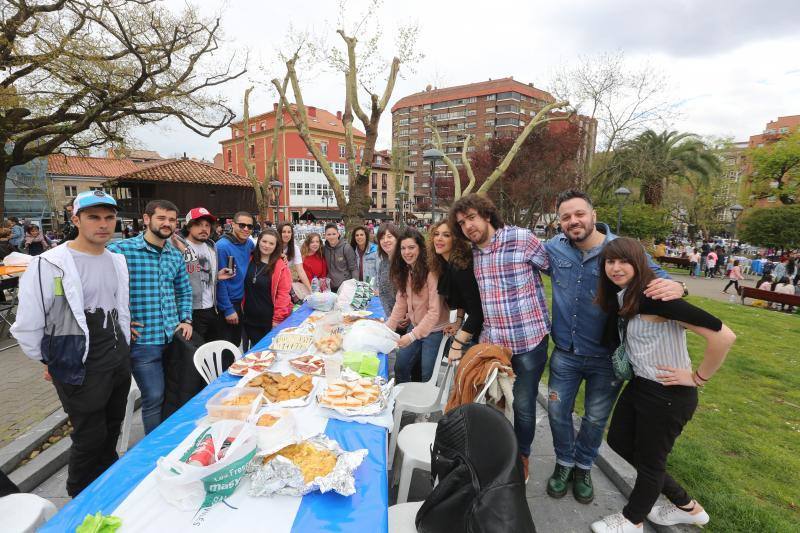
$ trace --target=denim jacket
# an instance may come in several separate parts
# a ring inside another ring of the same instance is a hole
[[[553,315],[551,333],[555,345],[561,350],[584,356],[609,356],[612,350],[603,344],[603,335],[605,330],[607,314],[594,301],[603,265],[599,265],[599,256],[603,246],[595,247],[585,258],[579,249],[573,246],[564,234],[560,233],[546,242],[545,247],[550,259],[550,273],[552,284],[552,305]],[[605,223],[596,223],[596,229],[605,235],[604,244],[616,238]],[[651,268],[658,277],[670,279],[665,271],[653,262],[648,256]]]

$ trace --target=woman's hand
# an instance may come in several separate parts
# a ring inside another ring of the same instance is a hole
[[[450,323],[443,328],[443,330],[444,334],[450,336],[455,335],[455,334],[458,330],[460,327],[461,323],[459,321],[455,321],[457,322]]]
[[[460,360],[463,354],[463,348],[456,348],[451,346],[451,347],[448,353],[448,363],[452,364],[455,361]]]
[[[413,342],[409,334],[404,334],[406,335],[401,336],[399,340],[398,341],[398,347],[400,348],[404,348],[411,344]]]
[[[690,369],[675,368],[667,366],[662,366],[658,365],[655,367],[663,373],[657,374],[656,377],[664,386],[672,386],[677,385],[693,387],[697,386],[693,378],[693,371]]]

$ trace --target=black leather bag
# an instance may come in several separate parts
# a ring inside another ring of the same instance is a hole
[[[415,523],[419,533],[536,533],[526,498],[522,467],[518,454],[516,438],[512,426],[499,411],[486,405],[466,404],[451,411],[439,421],[431,454],[431,474],[438,482],[417,513]]]

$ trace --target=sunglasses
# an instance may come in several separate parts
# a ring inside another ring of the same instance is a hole
[[[238,227],[243,230],[247,229],[252,231],[254,227],[254,225],[252,224],[241,223],[237,223]]]

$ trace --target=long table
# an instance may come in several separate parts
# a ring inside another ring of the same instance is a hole
[[[331,532],[388,532],[388,496],[386,442],[386,429],[372,425],[329,419],[324,429],[325,434],[338,442],[346,450],[368,449],[369,453],[356,473],[356,494],[346,498],[334,493],[323,494],[314,492],[302,497],[289,528],[277,528],[275,520],[263,515],[253,516],[252,528],[247,531]],[[158,458],[166,455],[175,448],[195,429],[197,421],[206,415],[205,404],[220,389],[234,385],[240,379],[225,373],[206,387],[191,400],[132,448],[118,461],[43,526],[40,530],[56,532],[74,531],[87,514],[112,514],[154,469]],[[284,328],[299,326],[313,311],[304,305],[260,341],[251,351],[267,349],[274,336]],[[152,516],[147,527],[140,522],[133,530],[144,531],[162,531],[157,516]],[[378,298],[373,298],[368,308],[377,317],[384,315]],[[385,354],[379,354],[381,375],[387,376],[387,360]],[[244,488],[240,487],[234,497]],[[123,521],[123,531],[127,530]]]

